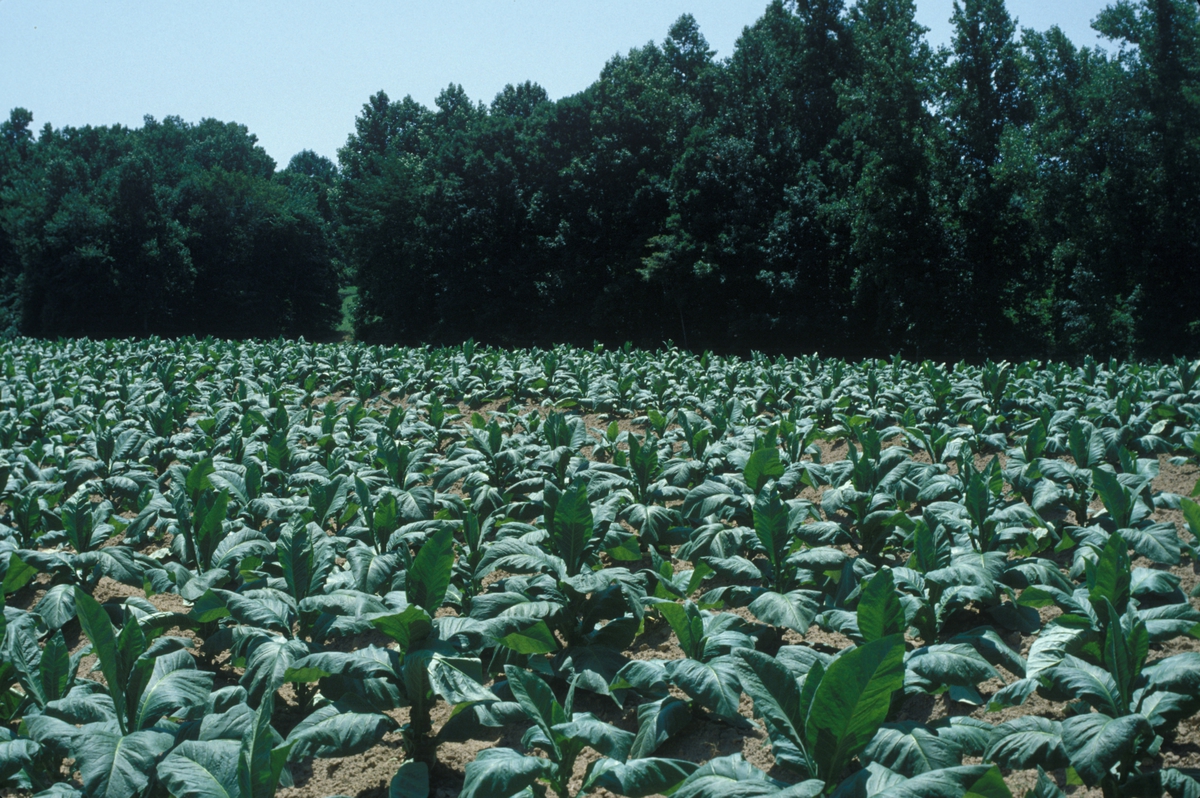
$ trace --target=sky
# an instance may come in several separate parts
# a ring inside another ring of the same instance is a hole
[[[719,59],[730,55],[741,30],[760,16],[768,0],[342,0],[336,3],[311,0],[86,0],[0,0],[0,114],[21,106],[34,112],[35,127],[117,123],[138,128],[144,116],[176,115],[192,122],[208,117],[245,124],[282,169],[294,153],[306,148],[335,159],[367,97],[382,89],[394,100],[409,94],[428,106],[449,83],[460,83],[473,99],[489,102],[505,84],[534,80],[555,99],[581,91],[595,80],[608,58],[652,40],[661,42],[673,20],[691,12]],[[1099,43],[1089,24],[1108,0],[1008,0],[1008,8],[1020,25],[1041,30],[1057,24],[1079,45]],[[953,0],[917,0],[917,15],[933,45],[948,43]]]

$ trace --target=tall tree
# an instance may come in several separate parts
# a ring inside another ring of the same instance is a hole
[[[845,116],[840,132],[845,161],[843,194],[831,203],[830,211],[848,232],[847,257],[857,313],[869,323],[860,327],[873,349],[940,354],[951,348],[955,330],[965,321],[956,315],[955,282],[947,261],[947,247],[938,204],[940,189],[935,183],[934,155],[936,126],[931,110],[934,94],[932,53],[922,37],[926,30],[916,22],[914,0],[860,0],[850,11],[850,27],[855,49],[855,63],[849,76],[838,84],[839,105]]]
[[[941,76],[942,118],[948,132],[944,180],[957,200],[947,210],[959,264],[956,276],[962,287],[959,293],[974,323],[959,333],[967,333],[972,340],[959,340],[963,348],[986,354],[1012,353],[1024,337],[1026,346],[1033,343],[1019,333],[1022,328],[1011,308],[1020,301],[1021,279],[1029,269],[1022,257],[1021,240],[1031,233],[1014,210],[1012,187],[996,180],[1005,134],[1019,131],[1029,118],[1028,104],[1022,90],[1015,24],[1006,10],[1004,0],[955,0],[953,15],[954,35]]]
[[[1155,211],[1152,225],[1143,230],[1142,283],[1153,311],[1144,314],[1139,332],[1143,350],[1161,355],[1182,351],[1200,352],[1200,14],[1189,0],[1123,0],[1106,9],[1096,20],[1097,29],[1111,39],[1134,46],[1122,49],[1118,59],[1125,70],[1125,112],[1137,121],[1135,146],[1150,167],[1152,182],[1144,203]]]

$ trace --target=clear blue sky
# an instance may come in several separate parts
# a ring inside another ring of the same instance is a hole
[[[0,113],[21,105],[33,111],[36,125],[141,124],[143,115],[178,115],[191,122],[207,117],[246,124],[282,168],[296,151],[307,148],[333,158],[353,127],[353,120],[370,94],[382,89],[396,100],[407,94],[428,105],[449,82],[461,83],[471,97],[489,102],[505,84],[534,79],[555,98],[579,92],[594,80],[608,58],[651,40],[661,41],[670,25],[681,13],[692,13],[719,57],[728,57],[741,30],[760,16],[768,0],[390,0],[343,0],[337,3],[308,0],[88,0],[0,0]],[[1009,10],[1023,26],[1041,30],[1057,23],[1080,45],[1098,43],[1089,24],[1107,0],[1008,0]],[[948,41],[952,0],[917,0],[918,16],[934,45]]]

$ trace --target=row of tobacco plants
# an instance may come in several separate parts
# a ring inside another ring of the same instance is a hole
[[[1200,636],[1200,617],[1169,568],[1193,559],[1200,509],[1190,498],[1154,489],[1161,467],[1193,464],[1200,453],[1200,363],[942,364],[695,356],[678,351],[435,349],[153,340],[144,342],[9,342],[0,352],[0,580],[4,601],[0,671],[0,786],[56,797],[270,798],[306,759],[355,755],[399,731],[405,757],[389,787],[394,798],[428,795],[442,745],[509,727],[525,731],[518,747],[486,747],[460,777],[466,798],[611,793],[627,796],[1012,796],[1003,776],[1013,770],[1058,771],[1109,796],[1198,795],[1200,775],[1161,767],[1160,749],[1200,707],[1200,652],[1165,655],[1163,643]],[[768,775],[736,755],[695,762],[656,755],[667,740],[692,734],[696,718],[765,731],[775,764]],[[945,693],[955,702],[1001,709],[1040,697],[1067,705],[1062,720],[1026,713],[1001,724],[963,715],[926,723],[895,719],[906,698]],[[669,627],[680,657],[631,659],[638,636]],[[814,627],[851,641],[842,651],[803,641]],[[1044,772],[1030,796],[1063,794]],[[1025,655],[1008,643],[1014,631],[1035,638]],[[117,582],[130,597],[96,595]],[[621,712],[579,712],[609,702]]]

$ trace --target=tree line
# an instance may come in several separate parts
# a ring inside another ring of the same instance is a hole
[[[931,49],[910,0],[774,0],[719,61],[691,16],[680,17],[663,40],[612,58],[587,90],[554,102],[535,82],[508,86],[486,105],[452,84],[429,106],[379,93],[368,99],[336,164],[306,150],[280,171],[240,124],[147,119],[142,127],[43,128],[35,137],[29,112],[18,108],[0,129],[0,326],[29,335],[328,336],[340,319],[339,287],[357,287],[352,329],[360,340],[414,343],[476,341],[508,345],[672,342],[696,350],[824,353],[854,357],[901,352],[912,357],[1069,357],[1083,353],[1159,357],[1200,352],[1200,6],[1190,0],[1118,0],[1093,22],[1106,46],[1077,47],[1059,30],[1019,30],[1001,0],[957,0],[950,44]]]

